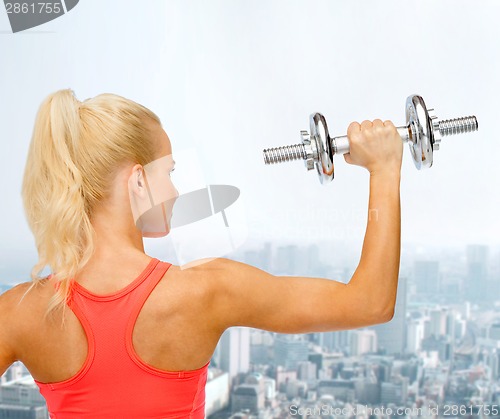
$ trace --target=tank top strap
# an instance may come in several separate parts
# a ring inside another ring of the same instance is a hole
[[[171,263],[159,261],[154,270],[147,281],[142,283],[130,296],[129,303],[130,307],[128,307],[124,327],[124,332],[125,350],[130,360],[137,366],[149,373],[162,376],[166,374],[165,373],[147,364],[141,359],[139,357],[135,351],[133,343],[133,332],[135,324],[141,310],[151,293],[163,277],[166,272],[170,267]],[[179,377],[183,377],[183,372],[177,373],[168,373],[168,375],[178,374]]]
[[[159,260],[150,276],[149,274],[148,280],[140,284],[134,292],[132,296],[132,300],[130,302],[130,316],[127,323],[127,329],[126,331],[127,335],[132,332],[135,322],[143,306],[153,290],[163,277],[172,264],[170,263]]]

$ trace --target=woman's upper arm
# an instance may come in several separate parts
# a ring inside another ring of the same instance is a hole
[[[212,273],[210,281],[212,285],[213,305],[215,320],[223,330],[233,326],[246,326],[281,333],[293,334],[351,329],[388,321],[390,316],[383,312],[370,297],[352,285],[324,278],[289,276],[275,276],[255,267],[225,258],[216,259],[217,268]]]

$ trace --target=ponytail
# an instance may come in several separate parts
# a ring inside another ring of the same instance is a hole
[[[159,123],[159,118],[146,108],[132,101],[113,94],[103,94],[82,102],[77,100],[72,89],[64,89],[51,94],[43,101],[37,114],[25,168],[22,187],[22,198],[28,224],[35,238],[38,260],[31,270],[31,285],[23,296],[45,278],[38,275],[47,264],[52,270],[50,277],[57,285],[56,292],[49,302],[44,318],[62,305],[64,311],[71,296],[73,278],[88,262],[94,253],[96,236],[91,221],[93,211],[97,204],[108,196],[113,174],[121,163],[128,161],[145,165],[154,159],[156,150],[144,123],[147,117]]]

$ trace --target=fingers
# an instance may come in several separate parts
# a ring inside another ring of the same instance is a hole
[[[355,121],[349,125],[349,126],[347,131],[349,136],[351,136],[351,134],[358,132],[360,132],[361,128],[359,123]]]
[[[361,130],[368,129],[366,128],[370,128],[374,125],[373,124],[372,122],[368,120],[364,120],[361,124]]]
[[[389,120],[385,120],[384,122],[380,119],[376,119],[372,121],[374,122],[368,120],[364,120],[361,124],[355,121],[350,124],[348,128],[348,134],[349,136],[354,133],[356,133],[369,128],[376,127],[394,127],[394,124]]]

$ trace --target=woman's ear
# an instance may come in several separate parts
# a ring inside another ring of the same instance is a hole
[[[129,190],[132,196],[136,196],[138,198],[142,199],[147,198],[146,182],[144,176],[144,168],[140,165],[136,165],[133,169],[128,181]]]
[[[134,223],[138,229],[142,230],[143,226],[140,217],[151,208],[148,190],[143,167],[137,163],[131,171],[128,180],[128,189],[130,206]]]

